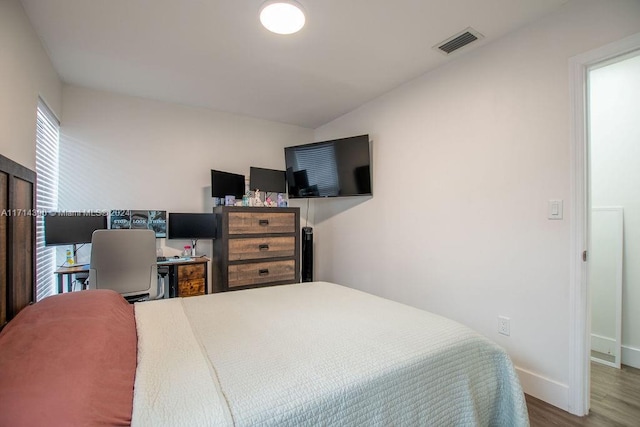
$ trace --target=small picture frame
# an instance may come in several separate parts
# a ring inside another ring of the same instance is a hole
[[[225,206],[234,206],[235,204],[235,196],[233,195],[228,195],[226,196],[225,197]]]
[[[286,199],[285,200],[285,195],[282,193],[278,193],[277,196],[277,207],[287,207],[288,203]]]

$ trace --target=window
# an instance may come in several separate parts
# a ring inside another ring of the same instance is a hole
[[[59,133],[59,123],[57,119],[43,101],[39,100],[37,110],[36,155],[36,171],[37,175],[36,192],[36,206],[39,213],[57,209],[58,167]],[[36,217],[36,301],[54,293],[56,288],[54,276],[56,257],[56,252],[54,248],[44,246],[44,218],[41,214]]]

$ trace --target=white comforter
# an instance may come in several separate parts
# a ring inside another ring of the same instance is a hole
[[[528,420],[524,397],[511,362],[501,348],[462,325],[436,315],[335,284],[316,282],[135,304],[139,343],[132,426],[210,426],[401,425],[527,426]]]

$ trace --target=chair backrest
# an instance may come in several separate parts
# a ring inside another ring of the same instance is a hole
[[[151,230],[120,229],[112,229],[108,230],[95,230],[92,236],[91,256],[88,288],[93,289],[111,289],[127,297],[149,294],[149,299],[156,299],[158,292],[157,267],[155,233]]]

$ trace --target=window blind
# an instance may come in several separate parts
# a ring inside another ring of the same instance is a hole
[[[58,166],[59,136],[59,123],[57,119],[44,102],[40,98],[37,109],[36,138],[36,171],[37,175],[36,188],[36,207],[39,214],[36,218],[36,301],[54,293],[55,287],[54,273],[55,269],[56,253],[54,248],[45,246],[44,233],[44,217],[41,212],[57,210]]]

